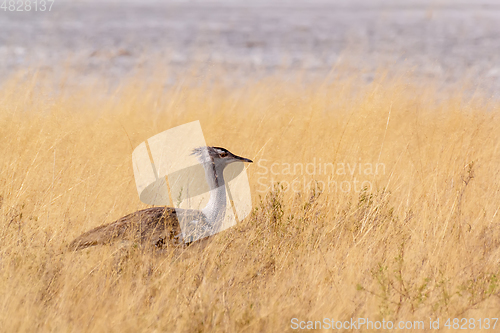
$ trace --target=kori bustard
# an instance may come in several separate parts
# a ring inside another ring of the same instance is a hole
[[[206,146],[194,149],[192,153],[204,167],[206,180],[210,189],[210,197],[207,205],[202,210],[184,209],[177,209],[170,207],[154,207],[134,212],[119,219],[114,222],[94,228],[78,237],[69,244],[70,249],[76,250],[96,245],[109,243],[121,239],[131,239],[161,247],[167,243],[185,243],[190,241],[183,238],[180,220],[184,225],[184,231],[188,230],[191,235],[195,235],[194,239],[202,239],[215,233],[224,219],[226,208],[226,191],[223,173],[225,167],[234,162],[248,162],[252,164],[252,160],[235,155],[223,148]]]

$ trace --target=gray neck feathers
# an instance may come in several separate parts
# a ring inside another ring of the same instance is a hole
[[[210,198],[208,203],[202,210],[202,212],[206,218],[206,222],[212,227],[212,231],[216,232],[220,227],[225,217],[226,203],[226,192],[225,183],[223,175],[223,172],[225,165],[221,163],[216,163],[206,150],[202,155],[202,162],[205,172],[206,179],[210,189]]]

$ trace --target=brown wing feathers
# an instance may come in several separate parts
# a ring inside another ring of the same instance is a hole
[[[147,243],[154,245],[162,245],[166,242],[175,242],[175,238],[181,231],[175,209],[168,207],[154,207],[135,212],[125,216],[109,224],[97,227],[85,233],[78,237],[70,243],[69,248],[73,250],[77,250],[96,245],[105,244],[109,243],[119,238]]]

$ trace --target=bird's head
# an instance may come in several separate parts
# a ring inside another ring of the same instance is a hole
[[[213,147],[208,146],[204,147],[200,147],[193,149],[192,154],[197,156],[198,160],[203,163],[213,162],[216,166],[221,165],[225,167],[227,165],[236,162],[245,162],[252,163],[253,161],[247,158],[241,157],[234,154],[228,151],[227,149],[219,147]]]

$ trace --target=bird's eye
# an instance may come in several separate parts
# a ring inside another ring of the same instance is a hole
[[[226,152],[222,152],[221,154],[220,152],[220,157],[224,158],[225,157],[229,154]]]

